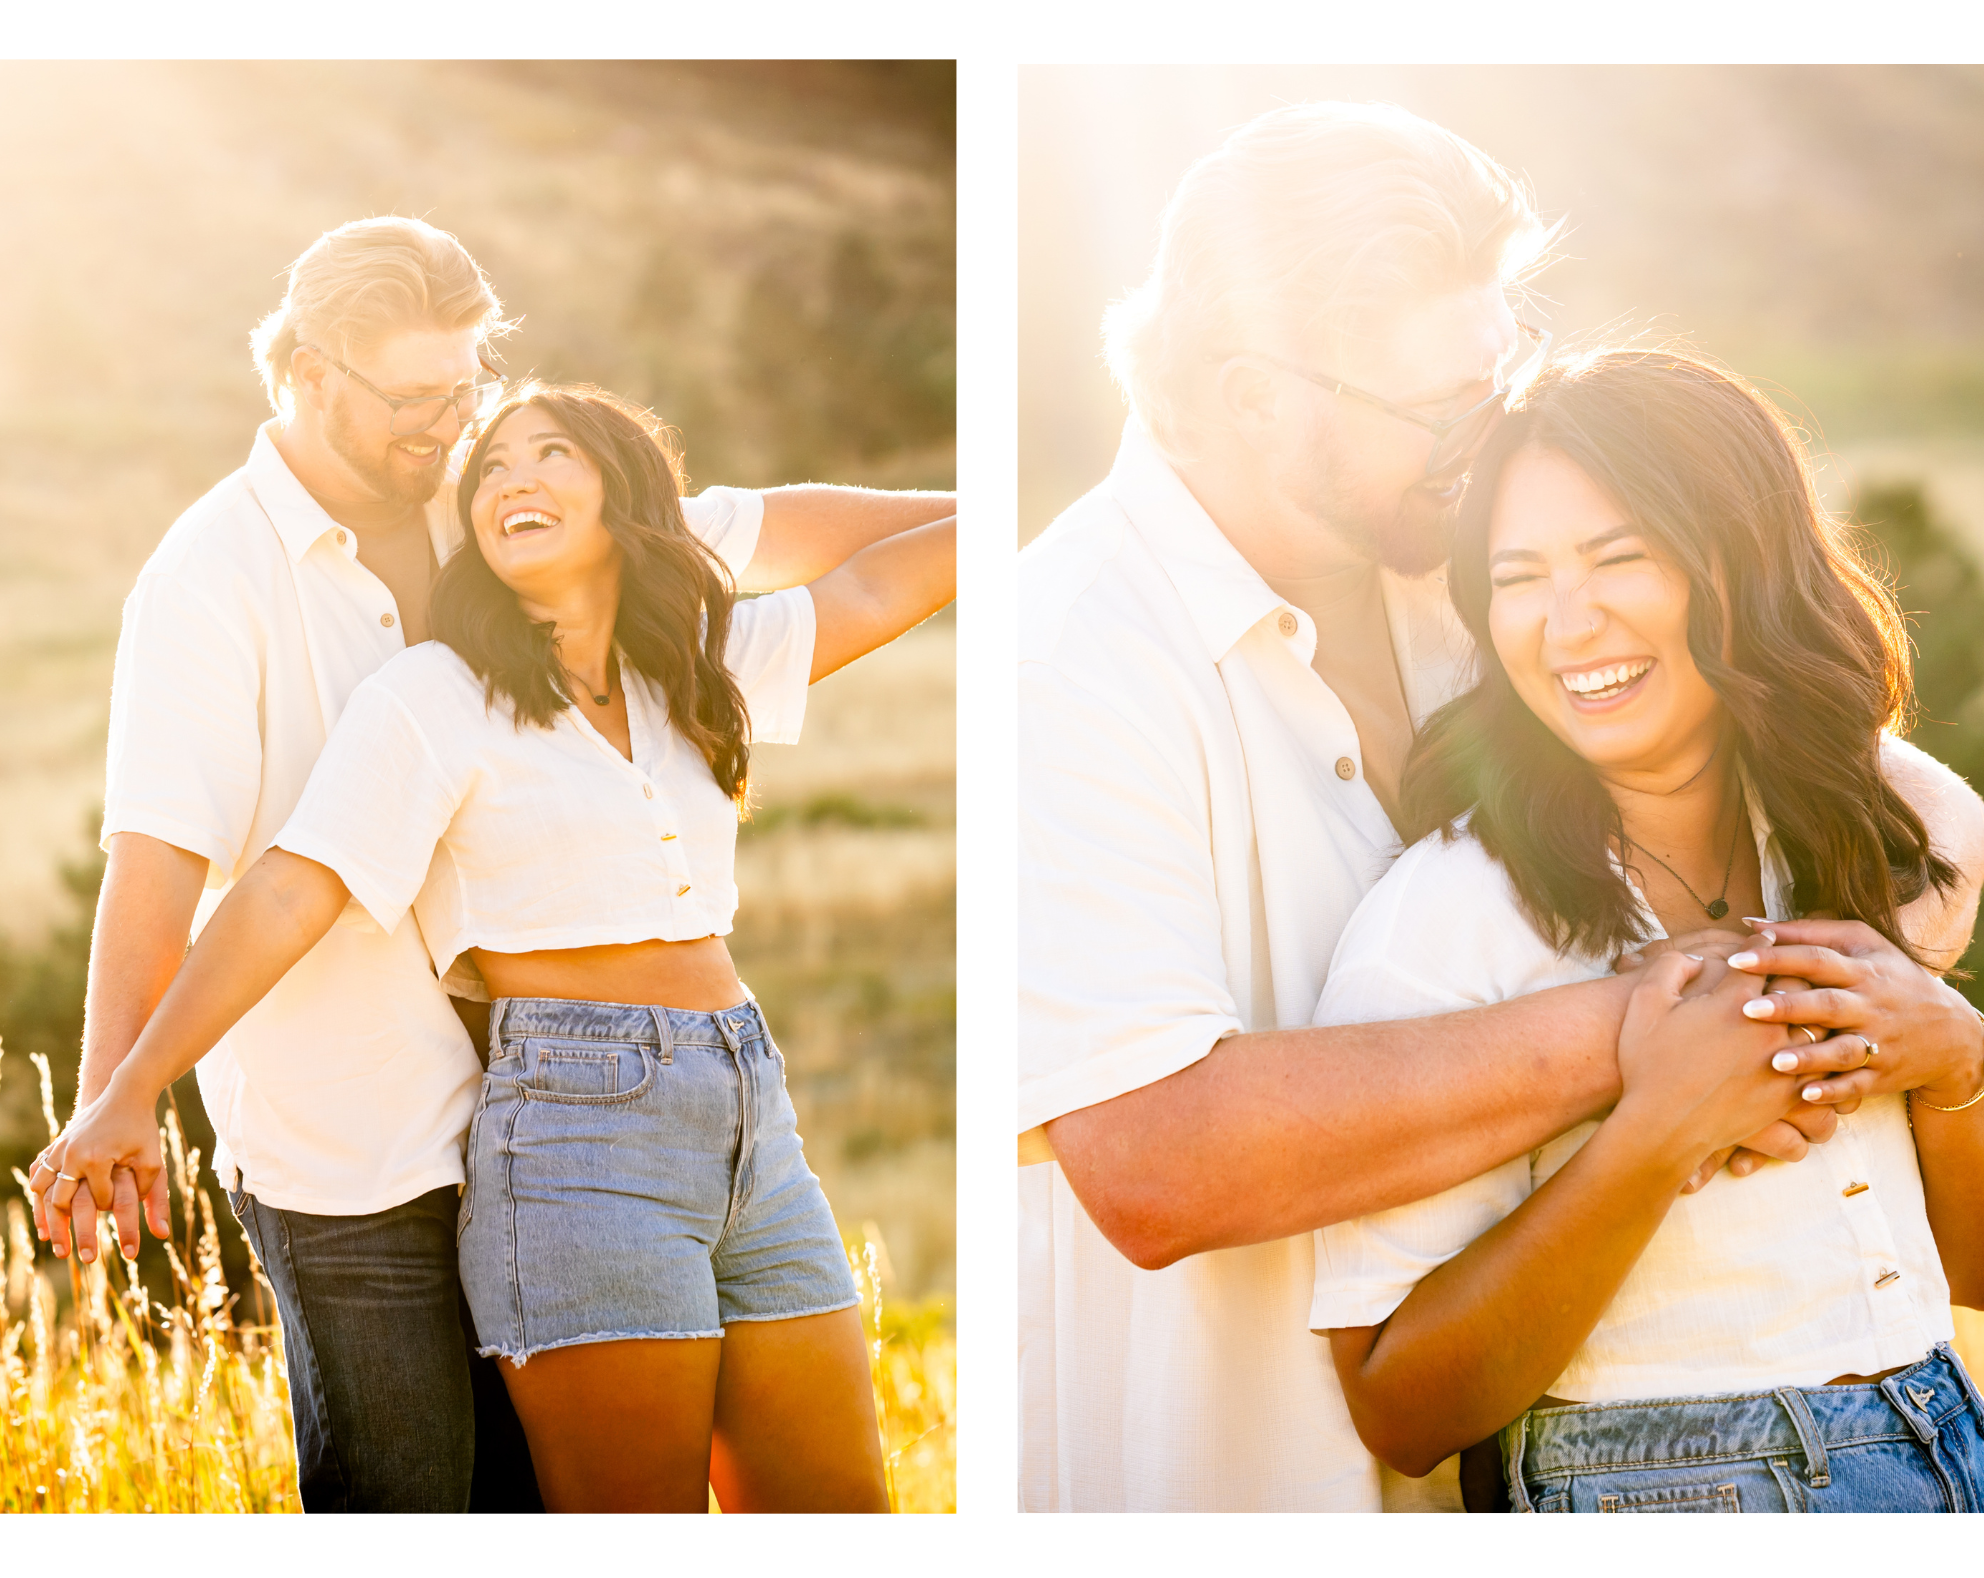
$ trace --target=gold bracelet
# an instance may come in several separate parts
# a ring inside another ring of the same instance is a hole
[[[1949,1113],[1959,1112],[1977,1104],[1980,1100],[1984,1100],[1984,1085],[1980,1085],[1978,1092],[1961,1104],[1951,1107],[1942,1107],[1924,1100],[1923,1105],[1931,1110]],[[1982,1023],[1984,1023],[1984,1010],[1980,1010],[1970,1004]],[[1911,1090],[1909,1096],[1912,1102],[1915,1093]]]

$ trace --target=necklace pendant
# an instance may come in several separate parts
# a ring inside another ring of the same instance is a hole
[[[1728,913],[1729,909],[1728,901],[1719,897],[1705,906],[1706,913],[1713,919],[1721,919]]]

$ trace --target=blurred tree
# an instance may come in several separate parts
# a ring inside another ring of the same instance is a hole
[[[1984,579],[1952,531],[1931,513],[1923,488],[1917,483],[1895,483],[1861,489],[1854,498],[1851,515],[1879,544],[1909,621],[1915,653],[1914,677],[1920,711],[1909,739],[1965,777],[1975,787],[1984,783],[1984,646],[1977,637],[1984,624]],[[1971,977],[1959,984],[1972,1001],[1984,1007],[1984,943],[1974,942],[1962,962]]]

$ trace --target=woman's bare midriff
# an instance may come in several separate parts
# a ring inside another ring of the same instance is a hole
[[[516,953],[470,950],[492,998],[537,997],[664,1006],[709,1013],[737,1006],[746,996],[722,937],[710,936],[687,941],[646,940],[642,942]]]
[[[1841,1375],[1823,1384],[1830,1386],[1866,1385],[1875,1384],[1912,1366],[1902,1365],[1871,1375]],[[1533,1407],[1541,1409],[1584,1406],[1578,1402],[1547,1395],[1537,1400]]]

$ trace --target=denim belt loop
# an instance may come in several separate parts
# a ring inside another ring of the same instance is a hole
[[[659,1063],[665,1066],[672,1066],[674,1043],[669,1011],[666,1007],[650,1006],[650,1012],[656,1028]]]
[[[1824,1488],[1830,1484],[1829,1460],[1821,1431],[1802,1392],[1794,1387],[1779,1387],[1773,1393],[1790,1420],[1806,1459],[1808,1484],[1814,1488]]]
[[[489,1018],[487,1056],[491,1061],[500,1054],[502,1042],[502,1025],[513,1000],[507,997],[496,1000]]]
[[[1984,1396],[1966,1368],[1948,1343],[1938,1343],[1935,1348],[1932,1356],[1953,1372],[1968,1399],[1980,1429],[1984,1431]]]
[[[1527,1411],[1506,1428],[1503,1437],[1504,1472],[1511,1511],[1517,1513],[1534,1513],[1536,1509],[1529,1496],[1523,1473],[1523,1458],[1526,1450],[1529,1416]]]

